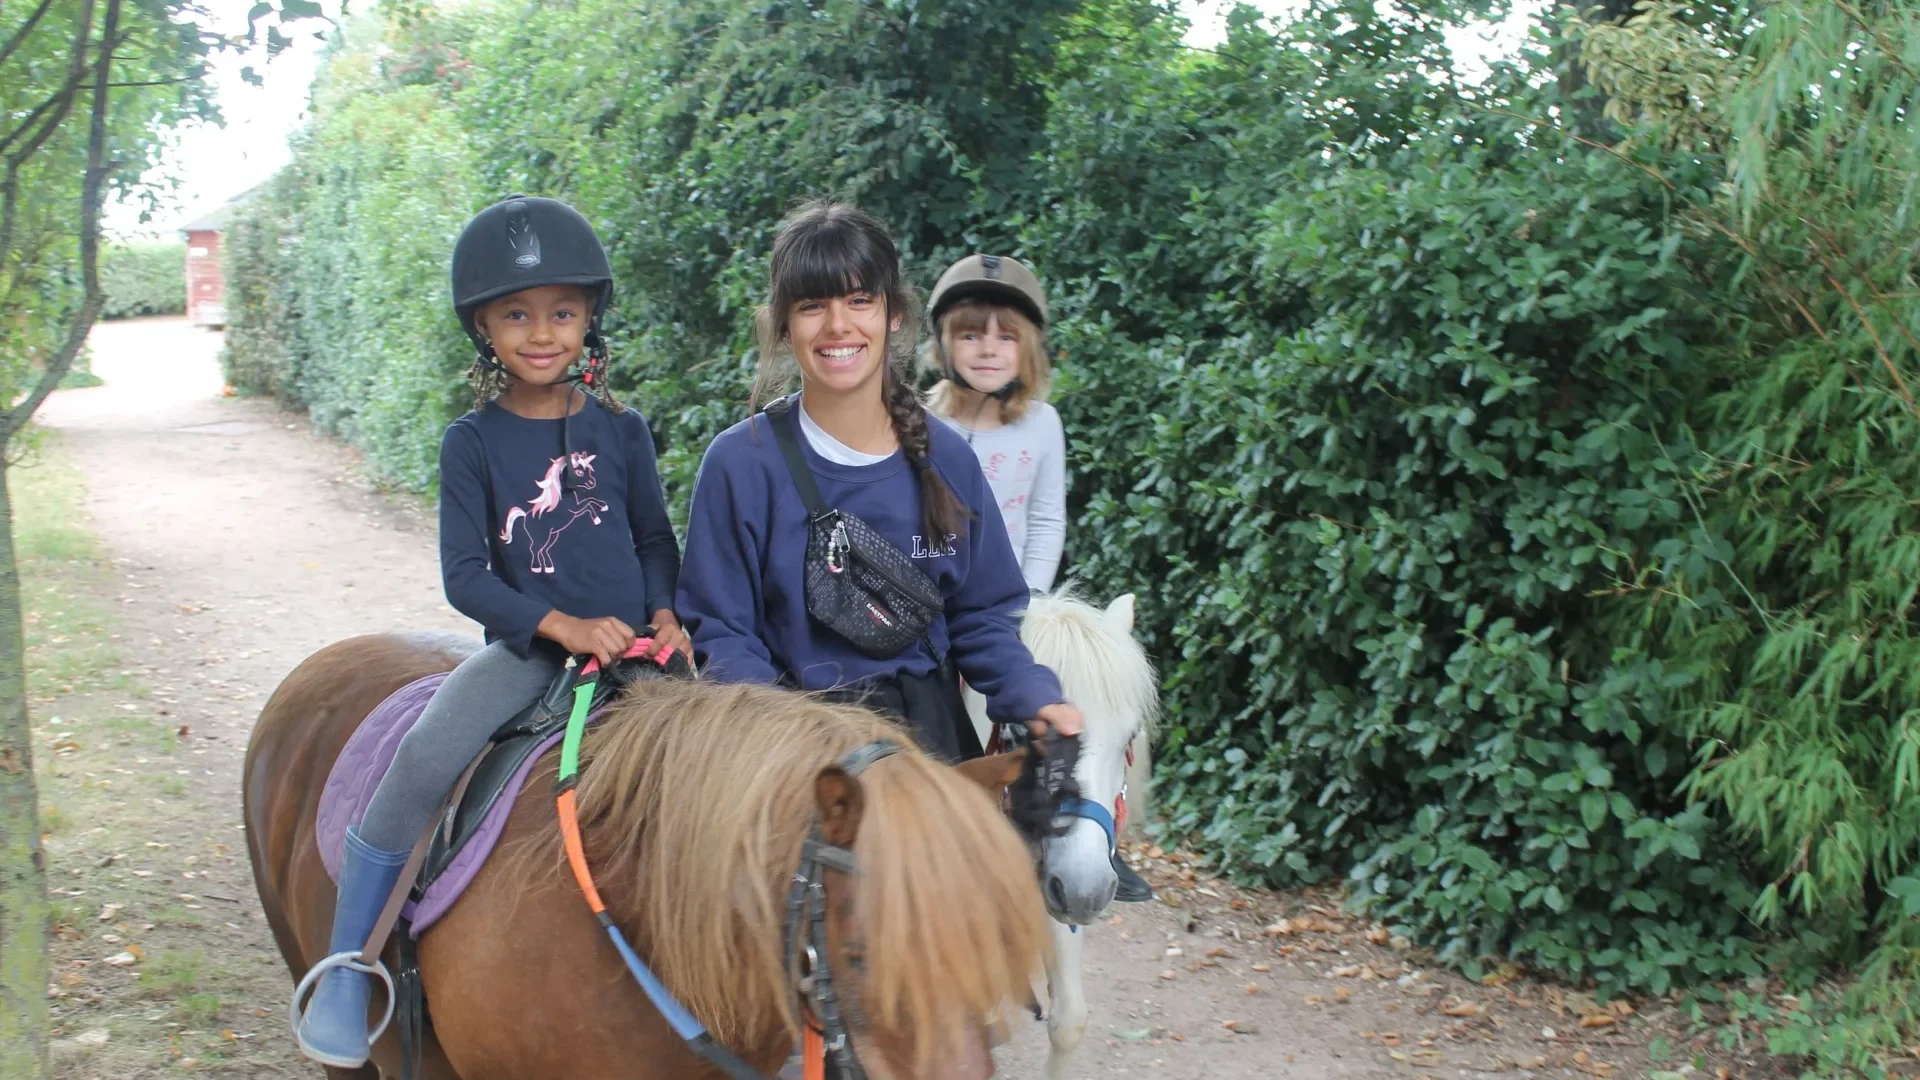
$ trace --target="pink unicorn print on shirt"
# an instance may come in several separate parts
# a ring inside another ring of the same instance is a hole
[[[575,452],[570,457],[553,458],[543,479],[538,482],[539,496],[528,501],[528,510],[516,505],[510,509],[499,537],[502,543],[511,545],[515,526],[525,519],[529,545],[533,545],[533,523],[547,514],[561,508],[562,493],[561,472],[570,462],[581,479],[579,488],[573,492],[574,505],[564,511],[569,515],[557,524],[551,524],[544,542],[532,550],[531,570],[535,573],[555,573],[551,553],[560,535],[581,516],[588,516],[594,526],[601,523],[601,514],[609,510],[609,504],[597,498],[581,495],[597,486],[593,462],[596,455]]]

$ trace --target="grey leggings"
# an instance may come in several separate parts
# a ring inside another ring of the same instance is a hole
[[[486,745],[489,737],[516,712],[532,703],[550,686],[565,660],[557,651],[536,646],[529,657],[520,656],[498,640],[464,660],[447,677],[397,749],[393,763],[380,784],[357,831],[368,845],[390,852],[410,850],[465,769]]]

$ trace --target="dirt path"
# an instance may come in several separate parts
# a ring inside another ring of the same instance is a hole
[[[122,680],[35,695],[44,748],[53,758],[48,800],[83,818],[49,840],[66,913],[54,963],[63,1078],[166,1076],[183,1068],[256,1078],[320,1075],[293,1052],[283,1015],[290,985],[257,911],[238,824],[240,764],[250,724],[276,682],[309,651],[354,633],[414,627],[478,632],[443,602],[429,514],[378,495],[356,479],[353,455],[267,403],[219,397],[216,336],[170,319],[100,325],[94,334],[95,368],[106,386],[59,393],[42,414],[85,479],[85,510],[107,558],[107,572],[85,584],[110,605]],[[1091,1019],[1076,1075],[1236,1080],[1453,1074],[1639,1075],[1656,1019],[1616,1014],[1599,1027],[1589,1004],[1532,986],[1483,987],[1421,968],[1381,932],[1337,917],[1333,905],[1298,896],[1247,896],[1179,875],[1179,863],[1152,862],[1167,903],[1122,908],[1113,923],[1092,928],[1088,949]],[[1001,1076],[1038,1078],[1047,1043],[1042,1025],[1021,1023],[1001,1058]],[[65,735],[86,716],[116,720],[99,738]]]

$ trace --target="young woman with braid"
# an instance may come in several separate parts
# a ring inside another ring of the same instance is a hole
[[[798,366],[802,388],[719,435],[706,451],[695,488],[675,605],[708,678],[781,684],[860,700],[903,721],[925,750],[954,761],[982,752],[960,698],[955,670],[986,697],[992,718],[1077,736],[1082,722],[1052,671],[1036,663],[1018,636],[1017,617],[1029,595],[992,491],[965,440],[946,424],[931,423],[905,376],[916,336],[916,301],[905,282],[896,248],[881,223],[852,206],[827,202],[807,205],[784,222],[773,249],[769,301],[758,315],[761,366],[756,405]],[[807,583],[810,513],[781,438],[795,448],[825,505],[860,518],[932,581],[940,603],[923,636],[891,656],[877,657],[811,613]]]

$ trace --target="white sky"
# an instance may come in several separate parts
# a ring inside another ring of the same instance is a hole
[[[1448,44],[1465,76],[1478,79],[1488,73],[1486,59],[1491,56],[1514,53],[1525,40],[1529,22],[1552,0],[1512,0],[1512,14],[1500,23],[1482,23],[1451,31],[1447,34]],[[1214,47],[1224,39],[1226,14],[1234,7],[1234,0],[1177,0],[1177,5],[1192,23],[1186,38],[1187,44],[1204,48]],[[1305,6],[1300,0],[1245,0],[1252,6],[1270,15],[1294,12]]]
[[[286,138],[304,121],[309,88],[325,44],[312,38],[312,31],[330,29],[318,19],[303,22],[293,45],[268,62],[265,57],[265,21],[261,29],[261,45],[244,56],[226,51],[211,59],[212,79],[226,126],[195,123],[176,132],[161,173],[171,174],[178,184],[152,222],[140,223],[140,204],[108,206],[102,225],[110,237],[123,240],[145,237],[177,238],[174,229],[267,179],[290,159]],[[210,28],[224,35],[244,35],[253,0],[202,0],[211,15]],[[265,86],[249,86],[239,74],[249,64],[264,77]],[[328,15],[338,15],[338,0],[322,0]]]
[[[175,238],[177,227],[266,180],[289,160],[287,137],[304,122],[309,89],[323,45],[310,34],[326,25],[312,20],[295,39],[295,44],[268,63],[262,48],[245,57],[225,53],[213,61],[213,81],[226,125],[197,124],[177,132],[162,173],[171,174],[177,184],[152,222],[141,223],[138,205],[110,205],[103,224],[110,238],[125,240],[151,237]],[[1503,24],[1464,29],[1451,34],[1449,42],[1466,75],[1484,74],[1484,57],[1512,52],[1524,40],[1527,22],[1550,0],[1514,0],[1515,15]],[[1198,47],[1213,47],[1224,37],[1224,20],[1233,0],[1179,0],[1192,23],[1187,42]],[[227,34],[243,34],[252,0],[202,0],[211,15],[212,28]],[[1298,9],[1301,0],[1252,0],[1254,6],[1272,15]],[[249,86],[240,76],[240,69],[250,64],[265,77],[264,87]],[[329,15],[338,14],[339,0],[321,0]],[[376,0],[353,0],[370,7]]]

